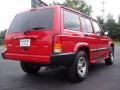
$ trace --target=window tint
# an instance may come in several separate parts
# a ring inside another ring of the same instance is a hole
[[[46,8],[48,9],[43,9],[32,11],[27,12],[16,15],[10,27],[8,32],[10,33],[13,32],[22,32],[32,28],[38,28],[51,29],[53,24],[54,10],[51,8]]]
[[[87,33],[93,33],[93,29],[91,23],[91,21],[89,19],[82,17],[83,27],[83,31]]]
[[[93,25],[96,33],[99,34],[101,34],[101,29],[98,24],[98,23],[93,21]]]
[[[68,11],[64,11],[64,28],[67,29],[80,30],[80,25],[79,16],[78,15]]]

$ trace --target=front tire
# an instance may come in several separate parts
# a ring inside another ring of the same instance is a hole
[[[81,81],[85,79],[88,73],[88,60],[87,55],[84,51],[80,51],[76,56],[76,58],[74,62],[68,69],[68,74],[67,72],[68,78],[72,81],[77,82]]]
[[[41,67],[40,65],[34,63],[24,62],[20,62],[21,67],[24,72],[31,75],[31,74],[35,74],[38,73]]]
[[[106,65],[112,65],[114,62],[114,48],[112,46],[110,49],[110,53],[108,58],[106,59],[105,60]]]

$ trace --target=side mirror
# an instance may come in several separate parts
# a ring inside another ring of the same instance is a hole
[[[103,35],[108,36],[109,34],[109,32],[107,31],[103,33],[105,34]]]

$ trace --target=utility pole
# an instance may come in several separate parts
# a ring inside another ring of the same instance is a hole
[[[102,11],[101,9],[102,13],[102,19],[104,19],[105,7],[105,1],[103,0],[102,3]]]
[[[105,14],[104,16],[105,12],[105,1],[103,0],[102,3],[102,8],[101,12],[102,10],[102,14],[103,26],[102,24],[103,28],[103,29],[107,30],[107,26],[105,25],[104,24],[104,20]]]
[[[41,0],[31,0],[31,6],[32,8],[44,6],[48,6],[46,3]]]

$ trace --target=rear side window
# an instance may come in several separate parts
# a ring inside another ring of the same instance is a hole
[[[53,8],[47,8],[43,9],[32,11],[27,12],[16,15],[9,29],[8,33],[17,32],[21,32],[25,31],[29,29],[36,28],[51,29],[53,25],[54,10]]]
[[[91,22],[89,19],[82,17],[81,16],[83,25],[83,31],[86,33],[93,33],[93,30]]]
[[[64,11],[64,28],[67,29],[78,30],[79,32],[80,28],[80,24],[79,17],[77,14],[67,11]]]

